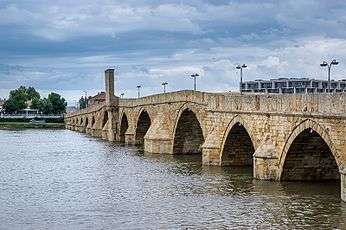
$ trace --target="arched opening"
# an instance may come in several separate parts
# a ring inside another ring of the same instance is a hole
[[[148,130],[151,124],[151,120],[149,115],[146,111],[142,111],[138,119],[137,123],[135,141],[136,139],[136,144],[144,144],[144,137]]]
[[[120,129],[120,142],[125,142],[125,134],[128,128],[128,120],[126,115],[125,113],[122,117]]]
[[[204,139],[202,129],[200,124],[194,112],[188,109],[185,109],[179,118],[176,127],[174,139],[173,152],[175,154],[201,154],[202,150],[202,144],[204,143]]]
[[[93,127],[95,123],[95,119],[93,115],[91,121],[91,127]]]
[[[104,128],[108,120],[108,113],[109,112],[105,111],[103,117],[102,124],[102,128]]]
[[[246,166],[249,166],[253,164],[253,155],[255,151],[252,141],[246,129],[242,124],[238,122],[234,125],[229,132],[225,141],[222,153],[222,165]]]
[[[328,145],[319,134],[315,131],[309,128],[301,132],[295,139],[292,143],[286,155],[286,156],[281,177],[281,180],[286,181],[313,181],[334,180],[338,180],[340,176],[337,164],[331,150]]]
[[[83,118],[80,118],[80,123],[78,124],[82,125],[83,123]]]
[[[88,117],[86,117],[85,120],[85,127],[88,127],[88,123],[89,123]]]

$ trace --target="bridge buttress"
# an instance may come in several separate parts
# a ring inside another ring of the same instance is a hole
[[[172,127],[173,125],[168,121],[172,120],[170,117],[170,113],[168,113],[158,112],[155,116],[152,123],[149,128],[144,138],[144,148],[146,152],[150,153],[159,154],[159,153],[166,154],[172,154],[173,148],[173,140]]]

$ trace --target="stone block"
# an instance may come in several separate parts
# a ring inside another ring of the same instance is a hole
[[[346,168],[342,168],[344,169],[340,170],[341,187],[341,201],[342,199],[345,203],[346,201]]]

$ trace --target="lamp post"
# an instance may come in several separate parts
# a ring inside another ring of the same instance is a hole
[[[138,98],[140,98],[140,91],[141,85],[137,85],[138,93]]]
[[[124,94],[125,93],[121,93],[120,96],[120,98],[123,98]]]
[[[328,65],[328,62],[324,61],[319,65],[322,67],[328,67],[328,92],[330,92],[331,88],[331,81],[330,77],[331,67],[333,65],[338,65],[338,60],[337,62],[334,58]]]
[[[167,82],[163,82],[162,84],[163,88],[163,92],[166,93],[166,85],[168,85],[168,83]]]
[[[240,92],[242,95],[242,90],[243,76],[243,69],[248,67],[246,66],[248,65],[242,64],[244,65],[238,65],[237,64],[236,69],[239,69],[240,71],[240,86],[239,90],[240,88]]]
[[[197,86],[196,88],[197,83],[196,82],[196,78],[200,75],[196,73],[195,73],[191,75],[190,75],[194,80],[194,91],[196,91],[196,90]]]

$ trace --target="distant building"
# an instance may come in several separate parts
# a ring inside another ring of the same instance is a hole
[[[75,112],[79,109],[75,106],[67,106],[66,109],[66,113],[70,113]]]
[[[96,95],[92,97],[89,97],[88,100],[88,106],[96,105],[101,104],[105,101],[105,92],[101,92]]]
[[[327,92],[328,88],[328,81],[324,80],[320,80],[305,78],[277,78],[279,79],[261,80],[247,81],[242,84],[241,88],[242,92],[254,92],[275,93],[318,93]],[[337,81],[333,80],[331,82],[331,91],[336,92],[346,92],[346,79]]]

